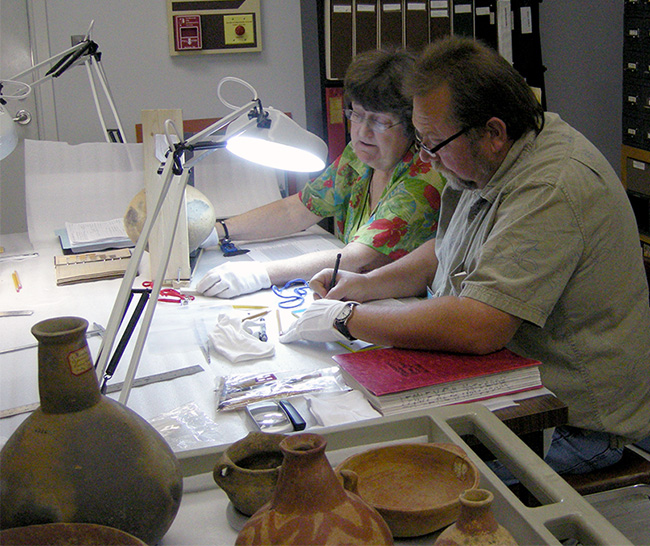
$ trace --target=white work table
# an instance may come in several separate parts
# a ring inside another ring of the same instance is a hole
[[[242,411],[217,413],[214,388],[217,377],[248,373],[307,371],[334,366],[331,356],[347,350],[336,343],[326,344],[297,343],[286,345],[279,343],[276,310],[280,300],[270,289],[231,300],[198,296],[187,305],[158,302],[136,378],[201,365],[205,371],[172,380],[132,388],[127,405],[148,420],[194,402],[220,428],[214,439],[220,444],[237,440],[253,427]],[[56,286],[52,256],[62,253],[55,243],[37,247],[38,256],[18,261],[10,260],[0,261],[0,311],[33,310],[32,316],[0,317],[3,334],[0,340],[0,411],[38,402],[37,363],[37,347],[12,351],[36,343],[30,328],[40,320],[60,316],[80,316],[89,322],[89,331],[95,330],[94,323],[106,327],[121,280],[117,279]],[[275,344],[275,355],[269,358],[234,363],[210,349],[210,363],[204,358],[208,332],[213,328],[218,313],[227,313],[241,318],[258,313],[257,309],[233,309],[233,305],[267,306],[272,310],[265,317],[269,342]],[[212,264],[225,260],[219,250],[208,250],[199,261],[197,277]],[[27,415],[22,414],[0,420],[0,434],[5,440]],[[127,349],[109,385],[123,381],[132,353]],[[319,228],[293,238],[300,243],[320,237],[331,245],[333,237]],[[101,341],[100,336],[91,336],[88,340],[92,355],[95,360]],[[280,309],[280,314],[285,328],[295,319],[291,309]],[[15,269],[19,274],[23,289],[16,293],[11,275]],[[133,287],[141,287],[143,281],[148,279],[146,262],[137,280]],[[245,245],[253,250],[257,246],[276,246],[267,244]],[[237,256],[231,260],[251,260],[246,256]],[[120,393],[112,393],[110,397],[117,399]],[[312,301],[309,293],[305,305]]]
[[[197,365],[204,367],[199,373],[132,389],[127,405],[150,421],[192,404],[207,417],[210,426],[202,440],[177,452],[186,476],[181,509],[161,545],[210,545],[233,544],[238,532],[228,523],[229,503],[225,493],[216,486],[210,472],[224,448],[255,428],[243,411],[225,412],[216,410],[215,380],[224,375],[270,372],[302,372],[333,366],[331,356],[348,350],[337,344],[296,343],[285,345],[278,343],[278,328],[275,312],[279,299],[269,290],[231,300],[197,297],[186,306],[167,303],[158,303],[136,378]],[[374,444],[411,441],[455,442],[466,450],[481,472],[481,484],[495,493],[495,513],[522,544],[560,544],[560,540],[573,537],[585,543],[602,544],[628,544],[623,537],[488,410],[477,404],[453,406],[329,427],[318,427],[304,405],[297,399],[297,407],[306,418],[311,430],[326,435],[330,460],[334,465],[348,455]],[[36,343],[30,331],[32,325],[47,318],[67,315],[80,316],[89,321],[89,331],[97,324],[106,326],[121,280],[113,280],[56,286],[52,257],[61,250],[55,243],[38,247],[38,256],[18,261],[0,261],[0,311],[31,309],[35,312],[30,316],[0,318],[3,335],[0,339],[0,411],[38,402],[37,369],[37,352],[35,348],[11,350]],[[211,350],[208,363],[202,350],[209,328],[218,312],[253,314],[256,310],[233,310],[234,305],[265,305],[274,310],[265,317],[269,343],[275,343],[275,356],[235,364]],[[542,507],[527,508],[505,487],[461,438],[467,434],[475,435],[496,454],[510,460],[526,485],[541,501]],[[0,440],[3,444],[28,413],[0,419]],[[110,384],[123,380],[130,356],[128,350]],[[289,308],[280,311],[284,329],[294,319]],[[411,544],[433,544],[435,534],[407,541]],[[100,344],[99,335],[88,338],[94,359]],[[18,271],[23,287],[16,293],[11,276],[14,270]],[[219,250],[213,250],[210,260],[221,261]],[[200,277],[209,263],[208,258],[198,269]],[[140,275],[133,286],[138,287],[148,276]]]

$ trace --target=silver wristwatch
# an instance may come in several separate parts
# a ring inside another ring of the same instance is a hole
[[[354,309],[359,303],[353,302],[348,302],[338,315],[336,317],[333,325],[335,329],[345,336],[348,340],[352,341],[356,340],[349,331],[347,324],[352,314]]]

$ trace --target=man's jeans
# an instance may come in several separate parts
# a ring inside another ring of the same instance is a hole
[[[585,430],[567,426],[555,428],[549,450],[543,460],[559,474],[580,474],[600,469],[616,463],[622,456],[623,448],[610,447],[610,434]],[[494,461],[487,464],[506,485],[512,485],[518,481],[499,461]]]

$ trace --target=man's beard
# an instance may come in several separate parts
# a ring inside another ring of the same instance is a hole
[[[478,188],[475,182],[464,180],[457,177],[451,173],[443,171],[443,173],[447,181],[447,183],[452,189],[460,191],[467,190],[474,190]]]
[[[475,181],[466,180],[460,178],[453,173],[444,168],[442,165],[438,165],[438,168],[447,179],[447,183],[454,189],[458,191],[471,190],[475,190],[486,185],[494,173],[497,169],[498,165],[491,165],[478,146],[475,141],[470,141],[469,151],[471,159],[477,169],[480,178],[486,181],[480,185]]]

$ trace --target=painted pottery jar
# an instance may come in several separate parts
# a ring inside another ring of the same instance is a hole
[[[0,452],[0,529],[61,522],[83,522],[109,526],[126,532],[149,544],[155,544],[163,537],[176,516],[182,498],[182,477],[178,460],[163,438],[147,421],[125,406],[101,394],[86,338],[87,320],[75,317],[60,317],[40,322],[33,326],[32,333],[38,341],[38,367],[40,407],[22,422]]]
[[[517,546],[517,543],[509,531],[497,522],[491,507],[494,497],[490,491],[485,489],[470,489],[461,494],[459,498],[461,506],[459,516],[456,522],[442,532],[435,542],[433,546],[485,546],[490,545],[497,546]]]
[[[329,463],[325,454],[326,441],[323,436],[309,433],[286,436],[279,445],[284,455],[277,484],[271,501],[252,516],[239,533],[236,545],[292,545],[359,544],[389,545],[394,543],[389,528],[378,513],[357,495],[345,489]]]

